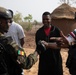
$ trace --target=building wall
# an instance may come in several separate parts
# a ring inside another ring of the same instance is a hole
[[[54,25],[61,29],[65,35],[66,35],[72,31],[76,28],[76,20],[72,19],[52,19],[52,23],[51,21],[52,25]]]

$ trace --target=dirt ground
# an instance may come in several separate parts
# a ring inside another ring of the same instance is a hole
[[[25,51],[27,55],[31,53],[35,50],[35,33],[37,29],[33,28],[32,30],[27,32],[25,30],[25,36],[26,34],[25,40],[25,44],[24,45]],[[67,55],[67,48],[66,50],[62,49],[61,52],[62,57],[63,61],[63,67],[64,75],[70,75],[67,68],[66,67],[65,63],[67,58],[68,53]],[[34,64],[32,68],[28,70],[24,70],[24,75],[37,75],[38,69],[38,62]]]

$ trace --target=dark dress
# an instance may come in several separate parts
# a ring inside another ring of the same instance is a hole
[[[76,75],[76,44],[69,46],[68,55],[66,63],[66,67],[68,68],[70,74],[72,75]]]
[[[38,75],[63,75],[62,62],[61,53],[60,55],[60,50],[58,49],[53,49],[49,48],[44,52],[43,52],[40,54],[38,55],[40,56],[39,59],[39,64]],[[50,37],[59,37],[60,36],[60,32],[58,28],[54,26],[52,26],[50,32],[49,36],[46,36],[45,32],[44,31],[44,26],[42,27],[37,31],[35,36],[36,38],[35,37],[36,45],[37,45],[39,40],[44,40],[48,42],[53,42],[55,41],[50,41]],[[36,46],[36,50],[39,52],[38,46]]]

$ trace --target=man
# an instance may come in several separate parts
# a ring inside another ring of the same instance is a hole
[[[53,43],[55,41],[50,41],[50,38],[53,37],[59,37],[60,35],[60,30],[56,27],[52,25],[51,24],[51,16],[49,12],[44,12],[42,16],[42,18],[43,26],[37,31],[35,36],[36,44],[36,50],[38,53],[40,57],[39,58],[39,66],[38,75],[63,75],[62,63],[62,59],[60,53],[60,49],[45,48],[42,47],[44,47],[41,43],[40,41],[44,40],[45,41],[49,43]]]
[[[13,11],[9,9],[8,11],[10,12],[12,17],[10,18],[9,19],[10,24],[9,22],[9,28],[7,33],[5,33],[5,36],[11,36],[14,41],[21,47],[23,47],[24,43],[25,34],[23,29],[22,26],[17,23],[16,24],[13,20]]]
[[[8,21],[10,17],[11,19],[11,13],[6,9],[2,7],[0,7],[0,75],[22,75],[21,72],[22,74],[22,69],[20,68],[27,69],[28,69],[32,67],[33,65],[33,63],[34,65],[37,60],[37,52],[35,52],[31,54],[27,57],[26,56],[26,55],[23,49],[18,46],[12,39],[11,37],[6,37],[4,36],[4,32],[7,32],[9,27],[9,21]]]

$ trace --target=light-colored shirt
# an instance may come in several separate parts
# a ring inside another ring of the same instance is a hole
[[[7,33],[4,33],[5,36],[8,37],[6,36],[11,36],[13,40],[14,41],[21,47],[20,43],[20,39],[25,37],[25,34],[23,29],[22,26],[17,23],[14,22],[13,21],[9,27],[9,29]]]

